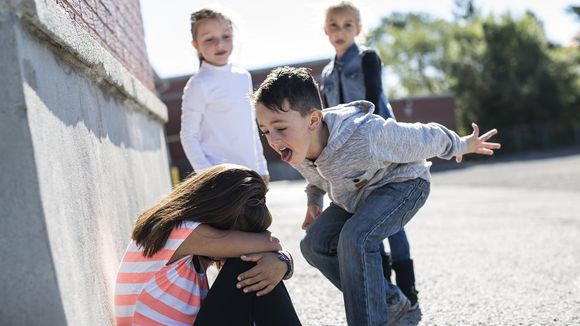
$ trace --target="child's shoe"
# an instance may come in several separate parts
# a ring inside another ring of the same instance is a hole
[[[411,306],[410,302],[402,292],[396,286],[397,291],[389,297],[387,299],[387,313],[388,321],[387,325],[390,326],[395,325],[409,310]]]
[[[411,305],[410,310],[414,310],[418,308],[418,292],[415,287],[415,280],[413,262],[411,259],[403,261],[397,262],[392,262],[392,268],[395,272],[396,283],[397,285],[409,300]]]

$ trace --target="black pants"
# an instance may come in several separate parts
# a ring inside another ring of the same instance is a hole
[[[214,326],[235,326],[239,325],[246,326],[252,325],[263,326],[292,326],[301,325],[289,295],[282,281],[269,293],[263,296],[257,296],[253,293],[245,293],[240,289],[236,288],[237,276],[256,265],[252,262],[245,262],[236,257],[227,260],[210,289],[208,295],[202,304],[194,325],[199,326],[209,325]]]

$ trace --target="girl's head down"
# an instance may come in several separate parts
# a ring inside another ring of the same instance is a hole
[[[233,49],[233,25],[231,19],[227,17],[222,13],[211,9],[202,9],[192,13],[190,21],[191,23],[192,45],[197,51],[200,62],[205,61],[216,66],[222,66],[227,64]]]
[[[177,186],[166,198],[142,214],[137,220],[132,236],[139,246],[143,246],[145,255],[150,256],[154,254],[164,246],[172,229],[188,220],[207,224],[213,227],[226,230],[237,230],[251,232],[263,232],[270,226],[272,220],[271,215],[265,203],[265,198],[267,187],[262,178],[257,172],[242,166],[230,164],[222,164],[210,168],[190,177]]]

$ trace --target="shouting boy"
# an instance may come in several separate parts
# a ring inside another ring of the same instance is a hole
[[[301,242],[301,250],[306,260],[343,292],[348,325],[391,325],[401,318],[409,308],[409,303],[397,287],[387,282],[383,275],[379,247],[383,240],[401,230],[425,203],[430,191],[430,163],[425,160],[434,157],[449,159],[455,156],[457,162],[461,162],[463,154],[473,153],[492,155],[494,149],[500,149],[500,144],[486,141],[498,132],[494,129],[480,136],[478,126],[473,122],[473,134],[463,137],[437,123],[421,124],[401,123],[372,114],[375,106],[368,101],[357,101],[323,110],[318,86],[307,68],[282,67],[272,71],[253,95],[259,127],[266,137],[270,146],[281,155],[281,159],[299,171],[307,181],[308,206],[304,224],[308,228]],[[332,202],[323,212],[323,196],[326,192]]]

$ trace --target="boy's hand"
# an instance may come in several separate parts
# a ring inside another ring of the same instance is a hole
[[[468,143],[467,153],[473,153],[485,155],[493,155],[493,150],[501,148],[501,144],[496,143],[485,142],[494,135],[497,134],[497,130],[493,129],[480,136],[479,135],[479,129],[476,123],[472,123],[473,131],[471,135],[463,137]],[[456,163],[461,163],[463,155],[456,155]]]
[[[306,216],[303,222],[302,227],[303,230],[306,230],[314,220],[319,215],[322,213],[322,207],[319,206],[314,204],[310,204],[312,205],[308,205],[307,210]]]
[[[268,252],[254,254],[241,256],[241,260],[246,261],[252,261],[257,263],[256,266],[243,273],[238,276],[237,288],[241,288],[245,293],[257,291],[256,295],[261,296],[267,294],[273,290],[278,283],[282,280],[288,269],[287,265],[279,259],[277,253]]]

